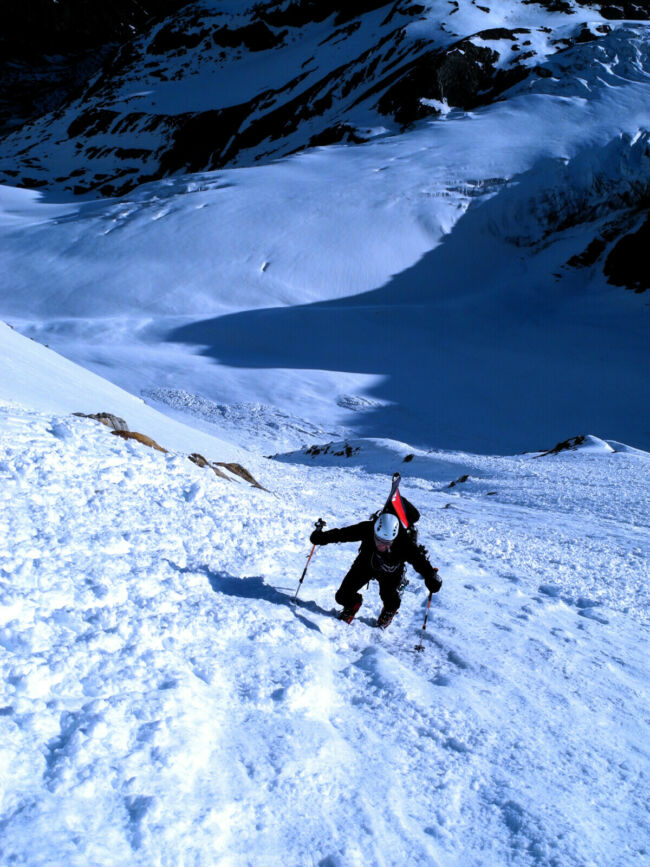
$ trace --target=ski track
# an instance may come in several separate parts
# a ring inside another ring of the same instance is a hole
[[[4,694],[0,702],[1,860],[13,864],[399,865],[404,864],[639,864],[647,854],[648,725],[647,660],[647,530],[641,525],[648,492],[648,457],[640,454],[455,459],[473,462],[483,477],[452,493],[415,475],[402,485],[423,512],[420,532],[443,576],[444,586],[432,605],[423,653],[416,654],[427,594],[413,574],[399,616],[384,634],[371,626],[381,607],[375,585],[365,591],[366,603],[350,628],[333,618],[333,592],[354,556],[354,545],[332,546],[316,551],[296,606],[290,604],[307,552],[310,523],[320,511],[330,527],[361,519],[384,500],[389,475],[352,467],[304,467],[259,460],[250,468],[275,495],[217,479],[182,458],[121,441],[93,421],[39,414],[6,405],[0,407],[1,668]]]

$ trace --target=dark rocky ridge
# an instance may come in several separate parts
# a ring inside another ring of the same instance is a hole
[[[571,269],[587,269],[596,266],[603,273],[611,285],[622,287],[640,294],[650,289],[650,269],[647,264],[647,253],[650,248],[650,211],[646,210],[643,214],[636,211],[624,212],[614,219],[605,223],[597,234],[582,252],[571,257],[566,264]]]
[[[405,68],[401,68],[394,84],[390,85],[378,102],[378,109],[382,114],[391,115],[404,126],[435,113],[422,100],[446,100],[449,105],[468,110],[490,103],[505,89],[523,79],[529,74],[529,70],[521,65],[505,70],[497,68],[499,56],[496,51],[484,46],[478,46],[468,37],[445,50],[426,50]],[[477,33],[476,37],[487,39],[509,40],[516,43],[520,33],[527,32],[517,29],[511,31],[504,28],[498,31],[490,30]]]
[[[579,6],[591,8],[598,12],[605,18],[611,20],[650,20],[650,9],[646,0],[574,0]],[[522,0],[524,4],[541,6],[551,12],[561,12],[570,14],[574,11],[570,0]]]
[[[372,126],[394,133],[439,113],[439,103],[468,110],[493,102],[505,89],[531,75],[551,75],[544,66],[531,66],[528,33],[523,28],[485,30],[451,43],[446,33],[439,44],[409,35],[409,24],[427,15],[425,4],[411,0],[278,0],[242,3],[238,12],[219,12],[219,4],[188,3],[183,0],[148,0],[144,8],[133,0],[121,0],[97,7],[83,0],[29,0],[21,9],[14,8],[1,46],[14,52],[10,67],[20,71],[7,98],[14,101],[13,125],[25,120],[15,102],[30,103],[37,88],[36,111],[56,110],[14,134],[0,151],[0,177],[25,187],[54,186],[80,193],[123,194],[139,184],[172,173],[248,165],[281,157],[306,147],[340,142],[361,143],[373,135]],[[208,71],[210,81],[236,79],[239,61],[287,52],[292,61],[283,80],[270,83],[262,76],[247,98],[230,100],[227,88],[218,88],[202,110],[171,111],[155,97],[143,102],[136,91],[152,92]],[[538,5],[558,11],[563,22],[581,6],[597,6],[615,18],[622,9],[631,14],[640,3],[589,3],[585,0],[539,0]],[[607,34],[608,26],[587,28],[576,21],[575,33],[552,44],[557,53]],[[59,75],[49,75],[41,52],[58,50]],[[30,37],[18,35],[28,20],[39,19]],[[309,43],[313,55],[295,49]],[[20,75],[28,64],[31,77]],[[511,59],[500,63],[503,50]]]
[[[154,16],[171,14],[189,0],[146,0],[142,3],[131,0],[113,0],[109,3],[93,3],[86,0],[59,0],[55,3],[50,0],[23,0],[18,3],[5,4],[2,14],[2,29],[0,33],[0,60],[39,58],[45,55],[71,55],[85,52],[110,43],[118,44],[128,40]]]
[[[4,133],[58,107],[100,69],[106,60],[154,19],[172,13],[187,4],[188,0],[113,0],[109,3],[93,3],[88,0],[24,0],[5,4],[0,17],[0,133]]]
[[[650,289],[650,269],[648,265],[648,252],[650,248],[650,212],[646,212],[645,218],[640,227],[637,231],[624,235],[615,245],[608,255],[604,267],[604,272],[610,283],[630,289],[637,293],[642,293]]]
[[[646,0],[600,0],[600,2],[593,2],[593,0],[576,0],[582,6],[589,6],[597,9],[604,18],[611,20],[621,20],[625,19],[636,20],[650,20],[650,7]]]

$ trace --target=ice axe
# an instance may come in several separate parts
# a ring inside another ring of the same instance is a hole
[[[301,587],[307,572],[308,567],[316,547],[316,544],[314,544],[307,558],[306,564],[300,578],[298,587],[294,596],[293,599],[296,600]],[[315,529],[320,532],[325,525],[326,527],[326,522],[320,517],[315,523]]]
[[[422,628],[423,632],[426,631],[426,627],[432,598],[433,593],[431,590],[429,593],[426,611],[424,621]],[[423,652],[425,648],[422,642],[422,637],[419,644],[414,647],[415,651]]]

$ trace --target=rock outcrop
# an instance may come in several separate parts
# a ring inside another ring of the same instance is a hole
[[[132,440],[166,454],[169,451],[147,435],[136,431],[131,431],[125,420],[111,413],[103,412],[88,414],[75,411],[74,416],[92,419],[98,421],[111,429],[111,433],[125,440]],[[211,469],[215,475],[228,481],[236,481],[233,476],[242,479],[252,486],[261,490],[268,491],[254,477],[247,469],[237,462],[228,462],[210,461],[201,454],[194,451],[188,455],[188,459],[199,467]]]
[[[126,430],[113,430],[112,433],[126,440],[134,440],[140,443],[163,453],[167,453],[167,450],[150,437],[144,434],[138,432]]]
[[[110,413],[103,412],[90,414],[78,412],[72,414],[78,417],[89,418],[96,420],[110,428],[115,432],[129,432],[129,428],[125,420]]]
[[[188,0],[113,0],[107,3],[90,3],[84,0],[28,0],[21,3],[5,3],[0,15],[0,133],[4,134],[43,114],[59,107],[92,76],[96,74],[119,48],[145,29],[155,17],[168,15],[186,4]]]

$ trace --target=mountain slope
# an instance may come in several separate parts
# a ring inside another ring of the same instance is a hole
[[[546,59],[577,44],[600,39],[611,29],[591,6],[568,3],[551,5],[548,11],[512,0],[495,8],[427,5],[409,0],[349,4],[264,2],[208,2],[190,3],[123,45],[121,49],[70,103],[11,134],[0,149],[0,170],[5,178],[29,187],[49,186],[81,193],[96,190],[107,196],[126,192],[141,182],[177,172],[247,165],[275,159],[306,147],[342,141],[361,142],[458,107],[467,110],[490,102],[510,85],[526,77],[550,76]]]
[[[167,15],[184,4],[187,0],[146,0],[145,4],[131,0],[113,0],[109,3],[89,4],[82,0],[29,0],[23,3],[11,4],[2,10],[2,27],[0,31],[0,80],[3,86],[0,95],[0,131],[4,134],[59,107],[86,83],[118,49],[121,44],[129,41],[155,16]]]
[[[50,349],[27,339],[0,321],[0,399],[8,406],[24,405],[35,411],[60,414],[81,413],[89,414],[107,412],[124,419],[130,428],[150,436],[171,450],[187,454],[205,450],[214,460],[250,462],[250,454],[238,445],[213,435],[207,434],[157,412],[140,399],[58,355]]]
[[[397,443],[362,444],[355,458],[304,459],[310,467],[266,461],[265,479],[280,497],[210,478],[195,466],[137,445],[128,447],[95,422],[3,404],[0,408],[0,529],[0,612],[0,757],[5,783],[0,812],[2,861],[20,864],[148,864],[156,861],[288,865],[309,863],[401,865],[408,861],[445,864],[636,865],[647,850],[645,787],[649,760],[647,644],[648,455],[591,438],[580,450],[511,459],[419,452]],[[445,580],[422,635],[425,591],[413,574],[397,618],[385,634],[372,627],[380,606],[374,585],[364,592],[365,604],[351,628],[331,616],[334,589],[355,555],[351,545],[317,550],[296,606],[290,603],[307,551],[311,520],[321,514],[331,527],[358,520],[383,501],[393,468],[404,471],[404,491],[422,511],[420,534]],[[471,474],[466,483],[445,489],[463,470]]]
[[[603,19],[587,7],[548,11],[536,4],[517,3],[487,14],[474,6],[409,16],[400,46],[418,52],[435,37],[448,49],[471,32],[474,46],[500,50],[494,69],[512,69],[511,37],[479,30],[479,19],[513,30],[526,24],[531,33],[531,73],[491,103],[468,112],[435,103],[436,118],[359,145],[330,145],[255,167],[176,175],[110,199],[79,199],[66,192],[1,189],[0,312],[19,329],[171,413],[190,408],[203,425],[256,412],[260,425],[250,436],[265,453],[347,434],[405,439],[417,444],[503,453],[529,450],[587,431],[644,448],[650,444],[647,417],[636,409],[650,400],[645,372],[648,327],[643,260],[624,254],[643,243],[650,183],[648,154],[650,42],[647,24]],[[290,59],[351,20],[325,6],[282,5],[287,42],[259,53],[239,44],[225,50],[225,64],[246,58],[251,76],[238,79],[231,98],[252,100],[261,80],[293,80],[297,66],[282,66],[285,48]],[[161,98],[182,92],[196,101],[175,108],[200,110],[214,93],[193,88],[213,69],[213,56],[169,46],[160,61],[189,67],[177,81],[161,82]],[[358,28],[334,50],[328,43],[313,70],[314,82],[330,61],[374,40],[379,29],[402,32],[399,18],[370,3]],[[226,7],[188,6],[188,13],[246,24],[246,3]],[[421,85],[407,76],[409,99]]]

